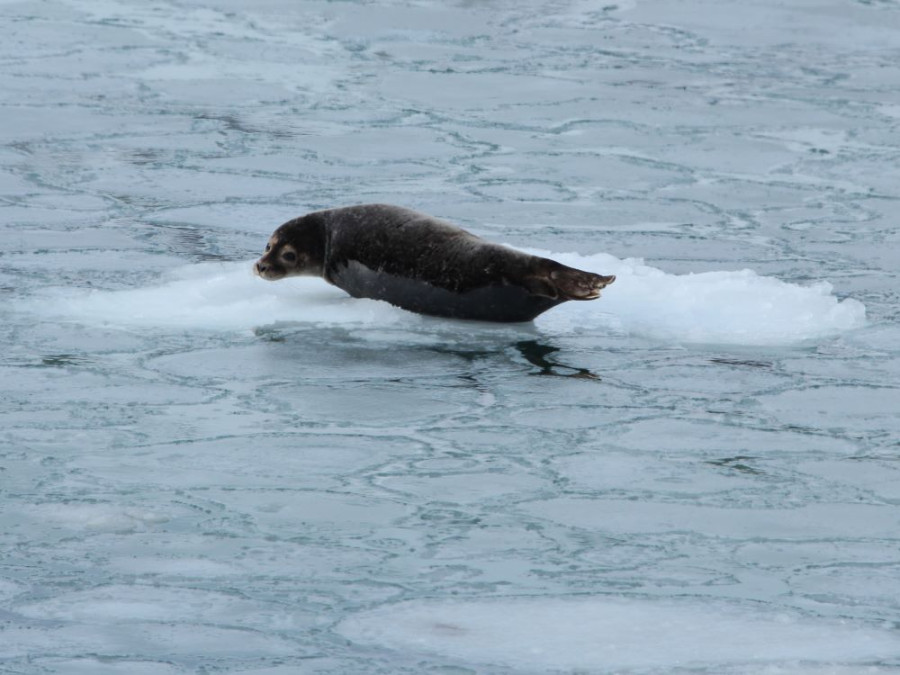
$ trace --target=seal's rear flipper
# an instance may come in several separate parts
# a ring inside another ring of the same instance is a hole
[[[614,275],[604,276],[562,266],[550,273],[551,283],[556,287],[559,296],[568,300],[590,300],[598,298],[602,289],[614,282],[616,278]]]

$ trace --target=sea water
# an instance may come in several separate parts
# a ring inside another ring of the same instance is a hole
[[[0,1],[0,396],[0,673],[355,673],[900,674],[900,364],[898,219],[900,7],[896,2],[522,2],[139,2],[135,0]],[[259,280],[250,269],[275,226],[312,209],[377,201],[421,209],[493,240],[617,278],[598,301],[561,305],[523,326],[420,317],[378,301],[355,299],[317,279]]]

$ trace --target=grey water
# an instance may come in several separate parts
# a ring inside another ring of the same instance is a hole
[[[900,4],[893,0],[469,1],[1,0],[0,10],[0,673],[170,674],[181,673],[656,673],[900,673],[900,77]],[[250,265],[277,224],[313,209],[364,202],[392,202],[440,216],[494,240],[621,272],[600,301],[556,308],[531,325],[474,324],[417,317],[378,302],[354,300],[318,281],[271,285],[250,276]]]

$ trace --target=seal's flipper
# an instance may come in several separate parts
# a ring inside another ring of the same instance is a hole
[[[568,300],[590,300],[598,298],[602,289],[615,281],[615,275],[604,276],[562,266],[550,273],[551,283],[556,287],[559,296]]]

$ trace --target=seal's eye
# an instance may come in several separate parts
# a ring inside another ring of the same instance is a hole
[[[290,251],[286,251],[282,253],[282,258],[287,261],[290,262],[294,262],[296,259],[296,254]]]
[[[265,247],[265,252],[269,252],[271,248],[271,246],[268,242]]]

